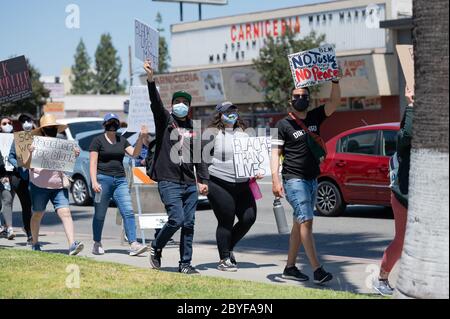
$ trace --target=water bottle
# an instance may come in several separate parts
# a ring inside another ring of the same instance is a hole
[[[285,234],[290,233],[290,231],[287,222],[284,209],[282,204],[280,200],[280,198],[275,198],[274,202],[273,203],[273,209],[277,226],[279,234]]]
[[[99,203],[101,202],[102,194],[102,189],[100,185],[100,192],[96,193],[95,194],[95,200],[94,198],[95,203]]]

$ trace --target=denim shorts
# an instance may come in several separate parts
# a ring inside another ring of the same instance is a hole
[[[283,181],[284,188],[287,200],[294,210],[293,213],[294,217],[298,223],[303,223],[310,220],[313,220],[317,194],[318,183],[316,179],[312,180],[298,179],[290,179]]]
[[[53,205],[55,210],[63,208],[69,208],[69,197],[68,190],[64,188],[62,189],[51,189],[41,188],[36,186],[30,182],[30,191],[32,206],[32,212],[45,212],[48,202],[51,201]]]

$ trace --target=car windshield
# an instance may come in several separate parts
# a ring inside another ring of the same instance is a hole
[[[89,148],[91,144],[93,139],[99,135],[101,134],[101,133],[99,134],[93,134],[86,137],[78,140],[79,146],[83,151],[89,151]]]
[[[72,123],[68,124],[72,137],[75,137],[77,134],[90,131],[101,130],[103,129],[103,122],[101,121],[91,121],[87,122],[82,122]]]

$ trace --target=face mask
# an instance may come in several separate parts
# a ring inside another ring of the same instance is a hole
[[[113,123],[107,123],[105,126],[105,130],[108,131],[116,132],[119,128],[120,125],[116,122],[111,122]]]
[[[50,127],[48,128],[43,128],[43,131],[46,136],[51,137],[56,137],[58,132],[58,128],[54,127]]]
[[[293,105],[292,103],[294,109],[299,112],[303,112],[308,109],[309,105],[309,101],[310,100],[306,99],[297,98],[294,102],[293,100]]]
[[[178,103],[180,104],[173,105],[173,107],[172,114],[178,118],[183,118],[187,116],[189,112],[189,108],[186,104],[182,103]]]
[[[239,117],[237,113],[233,113],[228,115],[222,114],[222,118],[221,116],[223,122],[230,125],[234,125],[237,121]]]
[[[25,121],[22,125],[23,130],[26,131],[31,131],[33,127],[33,123],[28,121]]]
[[[9,124],[5,124],[7,125],[2,126],[2,132],[7,133],[11,133],[13,130],[13,126]]]

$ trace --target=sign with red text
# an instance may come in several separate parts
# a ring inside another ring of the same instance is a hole
[[[334,48],[332,45],[326,45],[313,49],[293,54],[288,56],[292,74],[296,88],[309,87],[338,78],[339,74],[339,69]]]
[[[32,89],[30,76],[25,57],[23,55],[9,60],[0,61],[0,104],[15,102],[30,97],[32,94]]]

